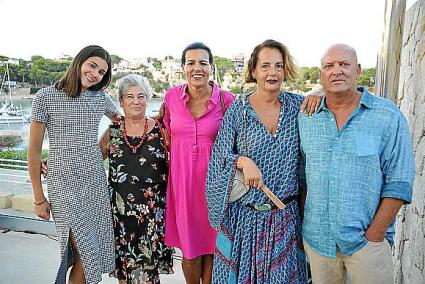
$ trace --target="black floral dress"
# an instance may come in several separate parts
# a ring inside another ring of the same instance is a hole
[[[115,240],[115,252],[116,265],[115,276],[120,280],[127,280],[127,283],[132,283],[136,279],[142,283],[149,281],[153,283],[160,283],[159,273],[173,273],[172,264],[172,258],[173,248],[165,246],[164,241],[165,202],[166,198],[167,178],[168,171],[166,162],[162,136],[158,124],[148,133],[145,141],[135,154],[131,150],[124,141],[120,124],[113,124],[110,128],[110,140],[108,145],[109,153],[109,184],[112,195],[112,205]],[[142,137],[127,136],[130,145],[137,145]]]

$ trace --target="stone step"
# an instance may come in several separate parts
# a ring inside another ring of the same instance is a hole
[[[34,202],[34,198],[32,194],[15,194],[12,198],[12,207],[14,210],[28,212],[35,212]]]
[[[9,208],[12,206],[12,198],[14,195],[15,194],[11,193],[0,192],[0,209],[4,209]]]

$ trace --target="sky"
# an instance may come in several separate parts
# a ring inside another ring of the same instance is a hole
[[[335,43],[345,43],[355,47],[359,60],[363,67],[374,67],[381,44],[384,19],[385,0],[254,0],[216,0],[212,1],[192,0],[122,0],[118,1],[100,0],[26,0],[0,0],[0,26],[2,30],[0,38],[0,55],[16,58],[29,59],[33,55],[40,55],[47,58],[57,58],[64,54],[74,56],[86,45],[97,44],[102,46],[111,53],[126,59],[154,57],[163,59],[167,54],[179,59],[185,46],[195,41],[201,41],[210,46],[214,55],[230,58],[240,53],[248,57],[256,45],[269,38],[277,40],[285,44],[295,59],[299,66],[319,66],[320,59],[326,48]],[[407,0],[407,7],[411,6],[416,0]]]

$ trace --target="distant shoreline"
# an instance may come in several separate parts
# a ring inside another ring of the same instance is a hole
[[[30,89],[28,88],[19,88],[12,91],[12,99],[34,99],[36,93],[32,94],[30,93]],[[109,88],[106,90],[109,95],[113,97],[117,97],[118,96],[117,91],[117,89],[111,89]],[[3,91],[2,92],[0,96],[0,103],[9,99],[9,95]],[[153,98],[158,98],[162,99],[165,95],[153,93]]]

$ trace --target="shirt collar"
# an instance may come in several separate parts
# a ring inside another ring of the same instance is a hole
[[[210,98],[207,103],[211,102],[215,105],[217,105],[218,104],[220,99],[219,96],[220,90],[218,86],[214,81],[210,81],[209,83],[212,87],[212,93]],[[188,85],[184,83],[182,92],[179,98],[185,102],[187,102],[189,99],[189,95],[188,97],[187,91]]]
[[[364,106],[367,108],[373,108],[373,95],[367,91],[368,90],[364,87],[361,86],[356,89],[363,94],[359,103],[359,104]]]
[[[367,108],[372,108],[373,106],[373,99],[372,97],[373,95],[369,93],[365,87],[361,86],[359,86],[356,90],[362,93],[362,96],[360,100],[359,105],[364,106]],[[326,96],[324,96],[319,107],[318,108],[317,113],[321,112],[323,110],[327,110],[326,103]]]

